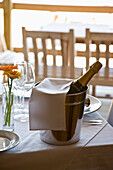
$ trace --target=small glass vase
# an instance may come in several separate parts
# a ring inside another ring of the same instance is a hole
[[[3,130],[12,131],[14,130],[14,95],[12,91],[11,94],[7,88],[6,88],[2,95],[2,117],[3,115],[2,126]]]

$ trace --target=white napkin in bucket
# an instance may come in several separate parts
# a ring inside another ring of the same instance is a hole
[[[70,85],[71,84],[73,80],[71,79],[66,79],[50,78],[46,78],[38,85],[34,88],[33,87],[29,102],[29,116],[30,126],[30,130],[66,130],[65,119],[65,98],[68,91],[69,91]]]

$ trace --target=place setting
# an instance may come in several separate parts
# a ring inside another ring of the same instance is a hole
[[[20,138],[16,133],[4,130],[0,130],[0,152],[6,151],[15,147],[20,143]]]
[[[89,125],[87,126],[94,125],[102,125],[103,121],[100,117],[96,116],[97,115],[96,112],[97,111],[100,109],[102,104],[100,100],[97,98],[88,94],[87,93],[86,98],[84,110],[83,119],[82,125],[86,126]]]

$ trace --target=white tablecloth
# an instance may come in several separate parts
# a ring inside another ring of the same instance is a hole
[[[94,113],[96,114],[92,113],[92,117],[93,119],[93,114],[95,115],[95,119],[103,119],[103,124],[101,125],[95,126],[83,125],[81,131],[81,136],[80,141],[74,144],[75,145],[61,146],[56,146],[48,144],[45,143],[40,140],[40,131],[29,131],[29,125],[26,123],[19,123],[15,122],[15,133],[16,133],[20,136],[21,140],[20,144],[14,148],[6,152],[9,153],[16,153],[31,152],[36,151],[49,150],[60,149],[61,151],[62,147],[64,149],[72,149],[72,150],[77,147],[82,147],[88,143],[105,125],[106,127],[107,122],[96,112]],[[87,116],[87,117],[91,118],[88,116]]]
[[[29,124],[27,123],[23,123],[15,122],[15,131],[21,138],[20,144],[14,148],[8,151],[1,153],[0,154],[0,169],[17,169],[15,170],[23,169],[32,170],[30,169],[49,170],[62,170],[85,169],[89,169],[93,168],[98,169],[98,168],[105,169],[109,169],[113,167],[112,159],[113,151],[113,130],[111,126],[102,118],[98,112],[93,112],[95,113],[88,114],[84,116],[84,119],[103,119],[103,124],[94,126],[88,125],[82,125],[80,141],[74,144],[65,146],[58,146],[50,145],[45,143],[40,140],[39,131],[29,131]]]
[[[111,32],[112,34],[113,30],[113,29],[107,25],[103,25],[85,24],[76,22],[64,23],[59,23],[51,22],[53,23],[49,23],[49,24],[42,27],[40,28],[44,31],[58,31],[62,32],[60,31],[64,32],[63,31],[67,32],[70,30],[68,29],[73,29],[75,33],[75,37],[85,37],[85,32],[87,27],[88,28],[92,31],[94,32],[98,31],[96,32]]]

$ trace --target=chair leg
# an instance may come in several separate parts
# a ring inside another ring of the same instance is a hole
[[[96,86],[93,85],[92,88],[92,95],[95,96],[96,96],[95,90],[96,92]]]
[[[88,94],[90,94],[90,85],[88,85],[87,95]]]

